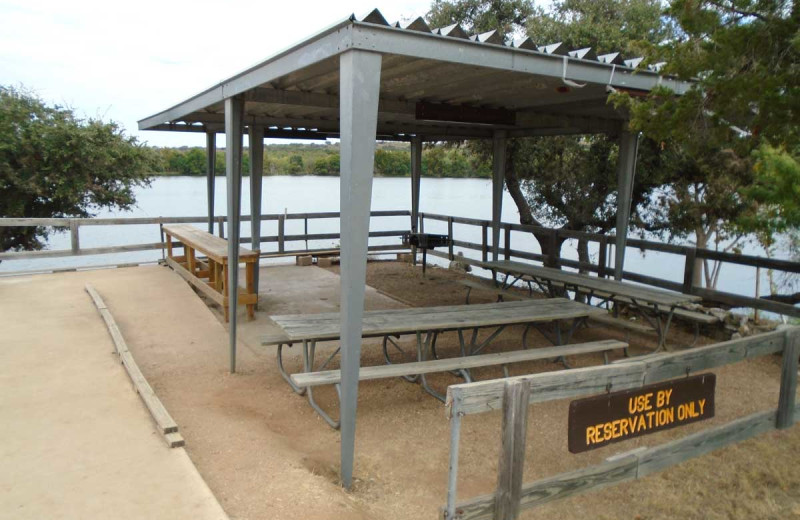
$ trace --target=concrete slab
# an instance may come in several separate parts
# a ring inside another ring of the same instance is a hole
[[[84,278],[118,276],[122,270],[112,272],[72,273],[0,280],[0,314],[3,318],[3,333],[0,337],[0,519],[114,518],[119,519],[192,519],[225,520],[227,516],[183,449],[169,449],[134,390],[116,357],[107,329],[87,294],[81,290]],[[128,284],[136,286],[136,275],[151,275],[157,268],[128,270]]]

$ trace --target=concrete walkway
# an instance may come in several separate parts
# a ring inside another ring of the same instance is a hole
[[[225,520],[227,516],[183,449],[168,449],[131,385],[123,367],[117,361],[111,339],[89,296],[81,289],[84,282],[116,276],[117,280],[135,290],[137,275],[148,274],[146,269],[131,269],[132,277],[120,276],[121,270],[0,279],[0,314],[3,328],[0,337],[0,519],[85,519],[92,518]]]

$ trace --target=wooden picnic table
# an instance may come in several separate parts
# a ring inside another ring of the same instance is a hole
[[[170,224],[161,226],[166,242],[167,255],[166,262],[181,276],[211,299],[223,307],[226,323],[229,319],[228,276],[228,241],[188,224]],[[239,287],[238,304],[247,306],[248,316],[253,319],[258,297],[254,270],[258,268],[259,252],[239,247],[239,262],[245,264],[245,288]],[[184,250],[184,255],[175,256],[173,250],[174,246],[173,239],[181,243]],[[198,257],[198,253],[205,255],[205,259]]]
[[[555,285],[587,295],[590,301],[592,297],[633,305],[651,324],[658,335],[658,351],[663,347],[676,307],[701,300],[698,296],[657,289],[615,280],[607,279],[552,268],[505,260],[507,261],[484,262],[482,266],[492,271],[496,278],[498,272],[506,275],[500,286],[506,289],[524,277],[529,277],[552,296],[557,294]],[[661,314],[667,314],[666,322],[662,323]]]
[[[605,314],[605,310],[563,298],[548,299],[491,303],[487,304],[445,306],[369,311],[364,311],[362,337],[383,337],[382,349],[386,363],[391,364],[390,347],[402,353],[403,349],[395,340],[404,335],[414,335],[416,340],[416,360],[438,359],[435,346],[437,335],[454,330],[458,335],[461,356],[475,355],[485,348],[509,325],[526,325],[522,337],[522,346],[528,348],[527,337],[531,328],[536,328],[555,345],[568,343],[577,326],[590,316]],[[269,317],[282,329],[282,334],[262,337],[261,345],[277,345],[277,360],[280,373],[296,393],[303,395],[308,389],[297,387],[282,365],[282,346],[303,343],[303,373],[324,369],[339,351],[340,346],[318,367],[313,367],[317,341],[339,340],[340,336],[340,313],[322,313],[322,314],[278,315]],[[445,397],[429,387],[423,373],[404,377],[411,382],[419,379],[425,391],[441,400]],[[309,389],[309,404],[332,426],[338,424],[313,402]],[[478,342],[478,330],[487,328],[495,329],[489,336]],[[564,337],[561,327],[561,321],[572,321]],[[541,327],[546,324],[554,325],[551,334]],[[471,330],[471,338],[467,341],[463,332]]]

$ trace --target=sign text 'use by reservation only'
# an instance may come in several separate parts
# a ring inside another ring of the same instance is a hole
[[[569,414],[568,445],[570,453],[578,453],[644,435],[707,419],[714,416],[714,402],[716,378],[714,374],[704,374],[647,386],[636,389],[611,393],[573,401],[570,405]]]

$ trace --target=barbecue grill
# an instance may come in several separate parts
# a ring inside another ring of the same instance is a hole
[[[447,235],[424,233],[405,233],[402,238],[403,245],[416,247],[422,250],[423,257],[422,261],[423,275],[425,274],[426,266],[427,249],[434,249],[438,247],[449,247],[450,243],[450,237]]]

